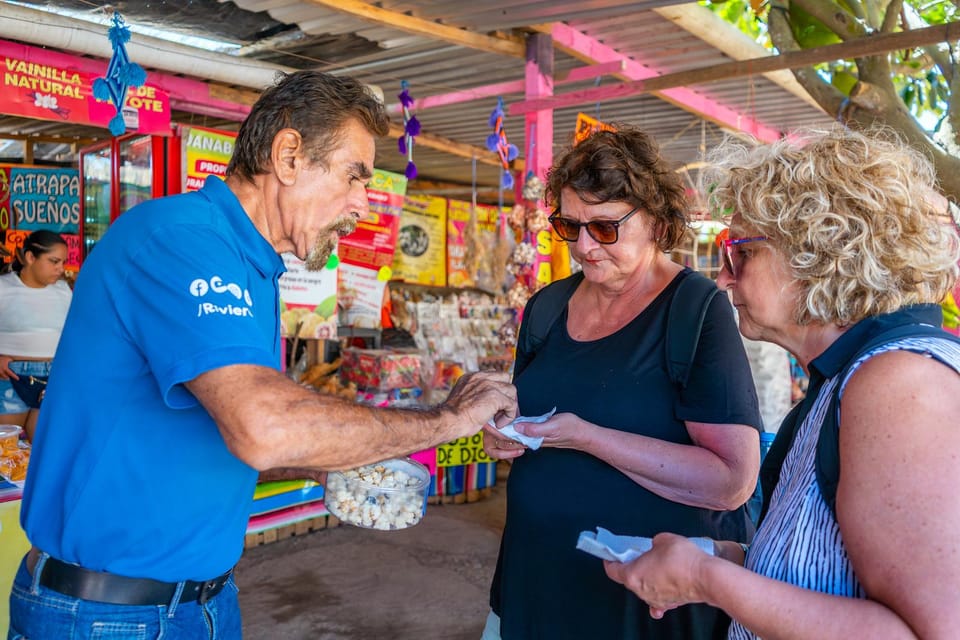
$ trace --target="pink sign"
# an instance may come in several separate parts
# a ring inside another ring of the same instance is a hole
[[[116,115],[116,108],[111,102],[98,100],[93,97],[92,86],[95,79],[106,73],[108,63],[103,61],[103,73],[97,74],[83,71],[63,63],[63,58],[42,49],[0,41],[0,63],[3,72],[0,87],[0,113],[24,117],[92,125],[107,128],[110,120]],[[147,84],[141,87],[130,87],[122,111],[128,131],[148,134],[171,135],[170,123],[171,113],[168,95],[153,85]]]
[[[429,449],[423,451],[411,454],[409,457],[427,467],[431,476],[436,476],[437,470],[437,456],[436,449]]]

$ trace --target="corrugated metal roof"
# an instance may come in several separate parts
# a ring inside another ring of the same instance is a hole
[[[235,0],[224,8],[211,0],[161,0],[157,2],[127,2],[122,9],[128,23],[174,15],[197,36],[206,31],[245,45],[250,57],[290,67],[323,69],[335,73],[348,73],[382,88],[388,103],[396,102],[401,80],[409,80],[411,93],[416,99],[499,83],[524,80],[524,59],[470,48],[374,22],[307,0]],[[722,52],[652,10],[673,3],[612,0],[555,0],[533,1],[491,0],[464,2],[460,0],[382,1],[376,7],[472,32],[522,35],[527,27],[559,21],[664,74],[705,67],[729,61]],[[665,155],[679,165],[697,161],[704,146],[714,145],[723,134],[718,126],[652,95],[647,94],[554,110],[554,148],[562,147],[570,141],[579,110],[603,120],[632,123],[645,127],[660,141]],[[721,105],[781,131],[828,120],[828,116],[766,78],[759,76],[686,87]],[[418,111],[424,132],[482,149],[489,130],[488,119],[497,97]],[[421,178],[471,185],[473,172],[471,159],[445,153],[418,144],[414,154]],[[0,116],[0,131],[41,132],[64,131],[64,126]],[[379,143],[377,163],[380,168],[402,172],[406,163],[392,139]],[[525,157],[523,116],[507,116],[506,133]],[[555,87],[556,94],[614,84],[622,79],[609,77]],[[477,163],[477,183],[496,186],[499,176],[498,167]],[[555,74],[586,64],[557,49],[555,53]],[[230,127],[227,122],[192,116],[195,124]],[[502,96],[507,105],[525,100],[522,92]],[[49,0],[46,4],[88,6],[76,0]],[[76,128],[79,135],[92,135],[90,128]],[[177,112],[175,119],[189,117]]]

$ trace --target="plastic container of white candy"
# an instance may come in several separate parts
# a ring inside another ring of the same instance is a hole
[[[417,524],[425,516],[430,476],[428,469],[423,465],[408,458],[398,458],[367,465],[351,470],[328,473],[324,499],[327,510],[342,521],[360,527],[383,530],[394,530],[406,528]]]

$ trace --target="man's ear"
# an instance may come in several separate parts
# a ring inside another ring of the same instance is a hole
[[[290,128],[286,128],[279,131],[274,137],[271,147],[271,163],[277,179],[283,184],[288,186],[294,183],[304,161],[303,150],[303,141],[299,132]]]

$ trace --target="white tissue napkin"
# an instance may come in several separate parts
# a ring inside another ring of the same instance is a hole
[[[602,559],[627,563],[637,558],[652,548],[652,539],[647,537],[616,535],[601,527],[597,527],[597,532],[584,531],[580,533],[577,543],[576,548]],[[689,539],[709,555],[713,555],[713,540],[705,537],[694,537]]]
[[[556,406],[547,413],[540,416],[532,417],[519,416],[503,427],[497,427],[493,419],[488,422],[489,425],[499,430],[501,434],[515,441],[517,441],[534,450],[538,449],[542,445],[543,437],[533,437],[524,435],[516,431],[514,425],[517,423],[540,423],[544,422],[552,416],[556,411]]]

